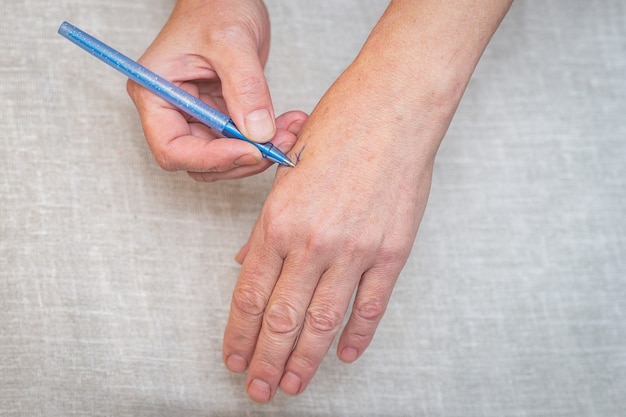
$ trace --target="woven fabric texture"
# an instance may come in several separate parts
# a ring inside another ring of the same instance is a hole
[[[553,417],[626,415],[626,16],[623,0],[517,0],[484,54],[438,155],[429,205],[416,242],[373,343],[361,359],[352,365],[341,364],[331,350],[307,391],[297,398],[279,394],[270,405],[256,405],[245,396],[243,376],[230,374],[221,362],[221,340],[239,267],[233,257],[247,237],[272,183],[273,170],[247,179],[209,184],[196,183],[183,173],[162,172],[151,156],[123,77],[58,36],[55,31],[64,19],[137,58],[160,30],[174,4],[174,0],[13,0],[4,2],[0,19],[0,314],[0,416],[366,416]],[[356,53],[387,3],[382,0],[267,0],[273,23],[273,42],[267,73],[277,113],[292,109],[310,110]]]

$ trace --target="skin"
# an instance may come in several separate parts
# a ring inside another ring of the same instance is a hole
[[[257,402],[269,402],[279,388],[294,396],[305,391],[338,332],[355,291],[354,304],[339,340],[337,354],[343,362],[353,362],[366,350],[384,313],[396,281],[408,257],[427,202],[435,156],[477,62],[512,1],[503,0],[392,0],[356,59],[328,90],[308,119],[298,111],[278,119],[276,138],[294,159],[301,152],[297,168],[278,168],[275,182],[249,238],[236,259],[243,264],[234,292],[223,344],[223,355],[226,366],[233,372],[248,372],[246,382],[247,394]],[[198,179],[211,180],[247,175],[266,167],[262,164],[240,167],[230,163],[239,153],[253,152],[243,145],[225,151],[226,144],[213,147],[200,157],[182,152],[174,169],[202,168],[209,173],[191,175]],[[181,47],[210,57],[213,46],[186,45],[187,33],[176,32],[177,22],[169,23],[148,53],[146,60],[176,73],[187,62],[174,51]],[[266,54],[263,40],[268,30],[258,1],[240,2],[238,9],[252,10],[256,18],[246,20],[246,36],[249,54],[257,54],[261,69]],[[157,131],[155,102],[131,87],[151,146],[157,148],[173,133]],[[233,100],[227,89],[241,74],[226,82],[227,73],[216,69],[229,110],[237,124],[248,109],[270,104],[269,99]],[[197,19],[200,8],[191,16],[175,10],[172,19]],[[176,8],[199,7],[196,1],[179,2]],[[228,8],[222,11],[237,20],[242,17]],[[198,24],[196,30],[211,32],[210,25]],[[195,71],[179,72],[182,81]],[[261,87],[258,92],[262,97],[268,91]],[[200,59],[201,67],[212,59]],[[205,33],[200,38],[218,39]],[[166,147],[164,160],[170,158]]]
[[[230,116],[243,134],[250,139],[259,142],[271,141],[284,152],[288,151],[296,140],[296,135],[308,115],[298,111],[287,112],[276,119],[263,69],[269,52],[270,26],[266,8],[262,1],[244,0],[234,2],[226,0],[182,0],[177,2],[170,17],[152,44],[138,61],[143,65]],[[271,165],[255,147],[242,141],[221,138],[216,132],[183,114],[174,107],[133,82],[129,81],[126,88],[138,110],[146,138],[157,163],[164,169],[170,171],[186,170],[197,181],[211,181],[249,176],[263,171]]]

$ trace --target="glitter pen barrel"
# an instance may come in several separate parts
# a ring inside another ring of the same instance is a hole
[[[145,88],[167,101],[174,106],[215,130],[226,137],[243,140],[257,147],[264,157],[274,162],[284,166],[294,167],[295,165],[288,157],[270,142],[264,143],[257,143],[246,138],[238,129],[231,118],[146,68],[130,58],[67,22],[63,22],[58,29],[58,33],[75,44]]]

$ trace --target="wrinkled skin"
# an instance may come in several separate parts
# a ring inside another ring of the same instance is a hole
[[[338,343],[338,357],[347,363],[356,360],[368,346],[385,311],[395,283],[409,255],[427,201],[435,156],[474,68],[493,33],[511,4],[510,0],[458,0],[453,4],[436,0],[393,0],[370,35],[358,57],[328,90],[308,119],[302,112],[288,112],[275,120],[262,68],[268,55],[269,21],[261,0],[179,0],[170,20],[141,60],[150,68],[165,75],[208,102],[228,112],[243,132],[259,142],[271,138],[276,145],[300,161],[295,168],[278,168],[275,182],[248,240],[236,258],[243,265],[233,295],[223,346],[224,363],[232,372],[248,372],[246,386],[249,397],[258,402],[269,402],[280,387],[287,395],[303,393],[339,331],[355,291],[354,303]],[[241,177],[259,172],[269,165],[252,145],[234,140],[218,139],[206,128],[184,118],[180,113],[130,82],[129,92],[140,112],[146,136],[158,162],[166,169],[189,171],[193,178],[208,181]],[[271,116],[269,125],[257,117],[260,109]]]

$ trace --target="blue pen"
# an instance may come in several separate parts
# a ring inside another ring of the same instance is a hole
[[[229,117],[146,68],[133,60],[69,23],[63,22],[59,28],[58,33],[91,54],[178,108],[226,137],[243,140],[257,147],[265,158],[282,165],[292,167],[296,166],[288,157],[271,143],[256,143],[246,138],[238,129]]]

